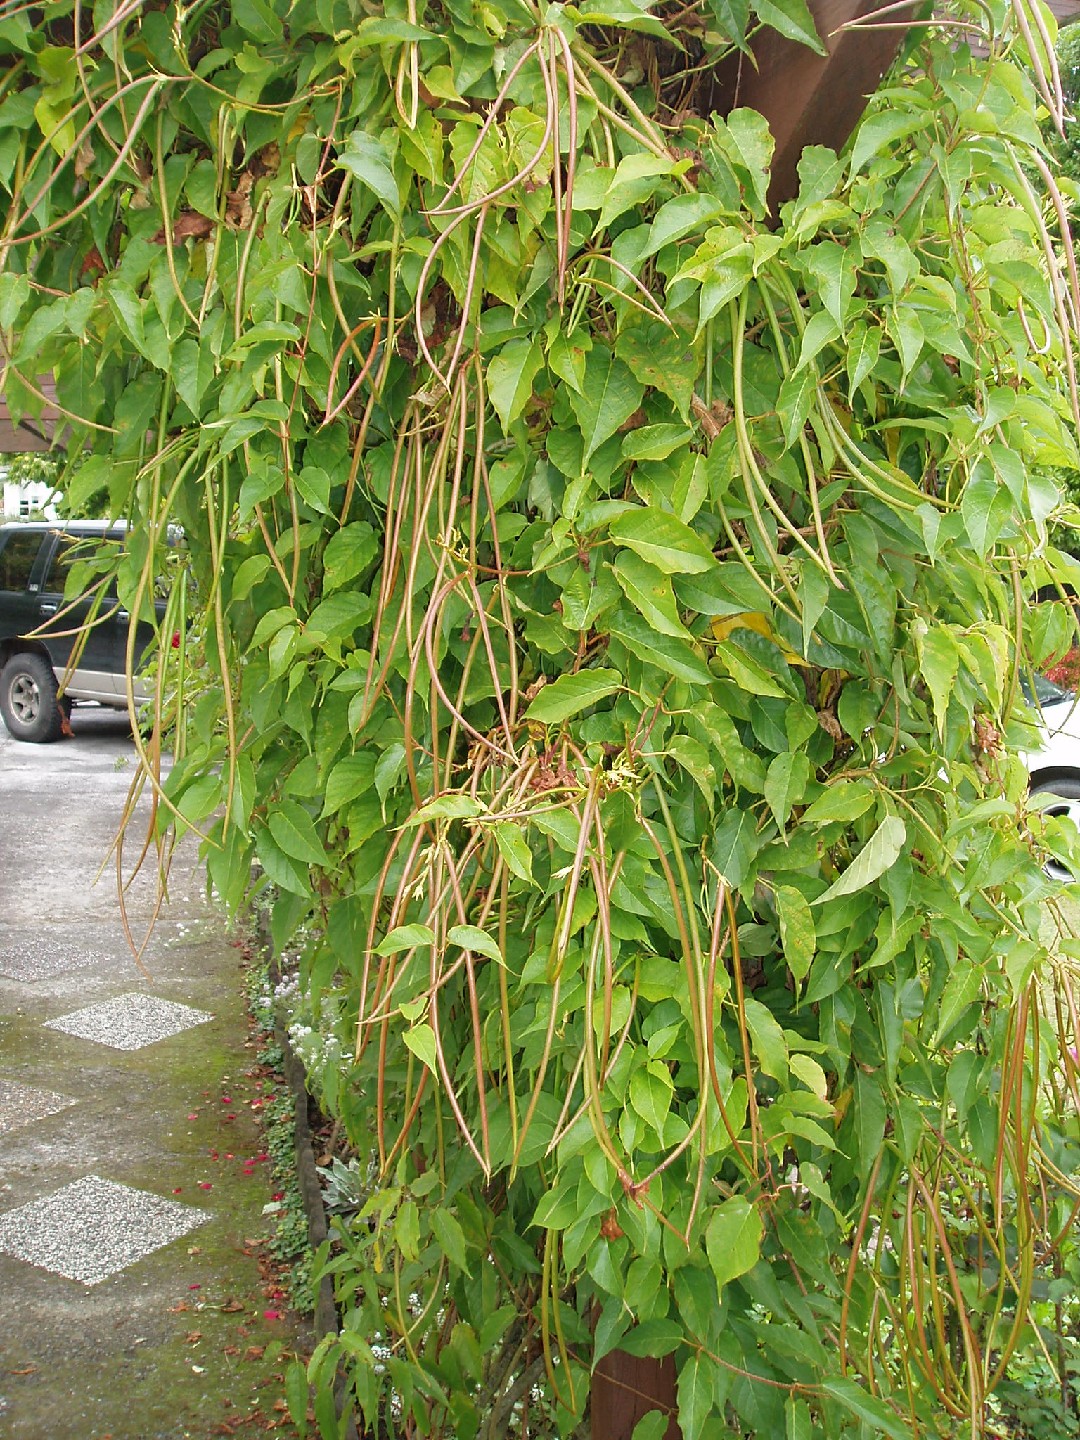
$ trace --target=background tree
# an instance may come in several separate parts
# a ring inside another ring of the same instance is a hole
[[[1067,607],[1026,607],[1035,588],[1075,584],[1076,564],[1047,538],[1061,503],[1048,468],[1076,466],[1075,273],[1038,119],[1050,68],[1040,19],[998,5],[950,12],[964,28],[993,20],[989,59],[974,63],[951,29],[919,31],[844,155],[807,149],[797,199],[767,214],[770,134],[752,110],[713,115],[711,73],[760,24],[819,45],[801,0],[655,6],[439,0],[368,12],[351,0],[8,6],[0,26],[0,179],[11,198],[0,242],[0,308],[8,403],[34,409],[26,378],[51,369],[78,448],[94,451],[70,486],[73,505],[101,484],[135,528],[117,579],[125,606],[145,616],[169,522],[183,524],[200,606],[178,585],[165,618],[156,733],[143,752],[161,831],[200,828],[214,885],[239,908],[258,865],[276,944],[298,946],[313,1079],[369,1175],[363,1207],[326,1256],[345,1321],[311,1361],[321,1433],[334,1436],[333,1368],[372,1434],[572,1434],[583,1423],[593,1364],[613,1348],[675,1358],[683,1436],[978,1433],[1048,1265],[1065,1266],[1076,1204],[1076,1072],[1075,945],[1041,864],[1045,846],[1075,864],[1064,823],[1026,818],[1024,678],[1062,643]]]

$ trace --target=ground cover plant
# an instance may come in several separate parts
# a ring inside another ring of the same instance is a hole
[[[364,1180],[321,1264],[334,1278],[345,1326],[311,1360],[320,1432],[335,1435],[334,1370],[371,1435],[581,1434],[594,1364],[613,1349],[674,1358],[684,1437],[978,1434],[1016,1347],[1041,1354],[1066,1405],[1074,1402],[1032,1287],[1066,1242],[1078,1208],[1076,950],[1040,858],[1073,853],[1065,823],[1026,816],[1027,676],[1068,647],[1071,608],[1028,598],[1077,586],[1077,564],[1051,541],[1071,512],[1049,474],[1077,468],[1076,267],[1040,121],[1060,110],[1048,19],[1019,3],[960,6],[916,29],[846,152],[805,151],[797,198],[767,213],[770,134],[754,111],[715,114],[711,71],[761,25],[818,46],[803,0],[538,5],[529,0],[57,1],[45,9],[8,2],[0,15],[0,319],[7,404],[35,414],[42,373],[53,372],[75,470],[67,498],[76,509],[101,488],[134,528],[116,579],[124,606],[149,618],[170,524],[182,526],[192,581],[171,588],[139,783],[153,787],[162,855],[175,829],[199,830],[213,884],[238,909],[259,873],[279,948],[299,937],[307,1062]],[[963,39],[977,30],[990,55],[973,61]]]

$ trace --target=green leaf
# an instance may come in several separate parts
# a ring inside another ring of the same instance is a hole
[[[854,1158],[857,1171],[861,1180],[865,1181],[880,1153],[886,1125],[886,1108],[884,1095],[876,1077],[856,1068],[854,1084],[854,1122],[857,1139]]]
[[[435,934],[428,926],[417,923],[410,923],[393,928],[375,948],[374,953],[383,956],[387,956],[421,946],[435,944]]]
[[[578,1216],[577,1187],[564,1180],[542,1196],[533,1217],[533,1225],[543,1228],[561,1230],[567,1228]]]
[[[693,432],[683,425],[671,423],[644,426],[627,433],[622,444],[622,454],[625,459],[638,461],[661,460],[666,458],[676,450],[684,448],[693,438]]]
[[[850,823],[866,812],[874,802],[876,792],[869,782],[861,779],[851,780],[841,779],[832,781],[825,789],[823,793],[806,808],[801,817],[803,823],[818,825],[837,822]]]
[[[898,817],[890,816],[884,819],[867,843],[840,877],[812,903],[819,905],[863,889],[881,877],[896,862],[906,840],[906,826]]]
[[[1008,489],[980,466],[965,485],[961,501],[961,513],[967,533],[979,557],[985,557],[993,546],[1012,510],[1013,504]]]
[[[298,622],[297,614],[291,606],[274,607],[262,615],[249,642],[249,647],[252,652],[256,651],[261,647],[279,631],[287,626],[296,626]]]
[[[643,559],[665,573],[682,575],[704,572],[715,568],[717,563],[707,543],[691,527],[668,512],[651,505],[627,510],[612,521],[608,531],[614,541],[633,550]]]
[[[767,121],[758,111],[747,108],[736,108],[728,114],[725,122],[720,122],[717,127],[723,147],[728,156],[741,170],[755,202],[751,207],[756,214],[763,215],[766,211],[770,169],[775,147],[775,142]],[[759,8],[755,6],[762,20],[770,24]]]
[[[788,1073],[788,1052],[782,1029],[770,1010],[764,1004],[748,996],[743,1003],[747,1028],[750,1034],[752,1048],[764,1073],[777,1080],[786,1080]]]
[[[468,1275],[467,1253],[465,1237],[461,1226],[455,1216],[443,1206],[439,1206],[429,1211],[432,1229],[441,1249],[451,1264]]]
[[[729,885],[736,889],[741,886],[747,877],[751,863],[759,845],[755,820],[750,812],[733,807],[725,815],[717,828],[709,856],[713,864]]]
[[[821,1380],[820,1388],[871,1429],[873,1433],[883,1435],[892,1440],[910,1440],[911,1432],[909,1426],[877,1397],[869,1395],[851,1379],[838,1376]]]
[[[362,46],[374,46],[422,41],[432,38],[432,32],[399,18],[379,16],[369,16],[359,23],[355,35],[355,40]]]
[[[499,948],[493,938],[480,928],[469,924],[459,924],[450,928],[447,935],[447,943],[459,946],[464,950],[485,956],[501,966],[505,966],[505,961]]]
[[[648,34],[682,48],[677,38],[658,18],[648,13],[648,5],[634,0],[587,0],[581,7],[567,5],[567,12],[577,23],[615,26],[619,28]]]
[[[775,893],[775,898],[782,946],[788,966],[796,980],[800,982],[807,977],[816,949],[816,935],[812,912],[806,899],[799,890],[789,886],[777,886]]]
[[[436,820],[471,819],[484,814],[484,807],[471,796],[455,792],[440,796],[428,802],[410,816],[405,823],[406,828]]]
[[[702,229],[712,220],[719,216],[722,208],[719,201],[710,195],[698,192],[678,195],[661,206],[651,224],[647,243],[638,258],[643,261],[664,247],[694,231]]]
[[[819,1100],[826,1101],[828,1093],[828,1082],[825,1072],[819,1063],[810,1056],[803,1053],[795,1053],[789,1057],[790,1072],[801,1080]]]
[[[763,23],[770,26],[783,36],[806,46],[824,56],[827,52],[818,34],[811,14],[804,0],[754,0],[753,8]]]
[[[585,385],[582,392],[569,391],[569,400],[582,433],[584,442],[582,464],[586,464],[598,448],[629,420],[641,404],[644,389],[624,362],[614,357],[606,347],[597,345],[589,353],[586,359]]]
[[[255,843],[256,854],[263,869],[270,881],[280,889],[308,899],[311,893],[310,881],[307,868],[282,850],[276,842],[270,830],[261,827],[256,834]]]
[[[323,558],[324,575],[323,584],[324,593],[339,588],[352,580],[368,566],[378,552],[378,545],[373,527],[367,521],[358,521],[344,527],[334,533],[327,544]]]
[[[668,1430],[669,1418],[666,1410],[651,1410],[635,1423],[635,1426],[630,1440],[664,1440]],[[684,1427],[683,1434],[688,1433]]]
[[[803,333],[798,362],[795,368],[799,371],[811,363],[826,344],[838,338],[840,331],[835,319],[828,311],[821,310],[812,315]]]
[[[276,809],[270,813],[268,822],[271,833],[283,852],[300,862],[329,868],[330,862],[324,847],[317,833],[311,816],[297,802],[281,801]]]
[[[542,688],[533,700],[525,714],[524,719],[544,724],[558,724],[622,689],[625,682],[620,672],[612,669],[590,669],[564,675]]]
[[[399,190],[391,168],[388,154],[379,139],[363,130],[357,129],[350,134],[338,162],[375,194],[378,200],[393,218],[399,219],[401,215],[401,204]]]
[[[893,143],[911,134],[925,124],[925,116],[907,110],[883,109],[864,117],[857,130],[852,148],[849,173],[853,177],[873,158],[883,155]]]
[[[508,868],[519,878],[531,884],[533,880],[532,869],[532,853],[518,825],[508,822],[500,822],[493,827],[497,846],[502,857]]]
[[[942,993],[938,1013],[938,1023],[933,1044],[938,1045],[949,1032],[967,1008],[979,995],[982,982],[982,970],[967,958],[962,956],[952,968]]]
[[[710,1218],[706,1232],[706,1251],[721,1294],[726,1284],[751,1270],[760,1259],[760,1246],[763,1232],[761,1219],[755,1207],[739,1194],[719,1205]]]
[[[489,397],[506,431],[521,414],[533,393],[533,381],[543,365],[543,358],[539,345],[534,340],[514,339],[504,346],[488,363],[487,387]]]
[[[681,417],[686,420],[693,396],[698,369],[696,358],[685,336],[658,320],[649,320],[621,330],[616,343],[618,357],[625,361],[638,381],[660,391],[671,399]]]
[[[609,633],[622,641],[632,653],[642,660],[655,666],[666,674],[694,684],[708,686],[712,681],[712,676],[696,649],[689,642],[655,631],[639,614],[621,609],[609,621]]]
[[[308,1434],[307,1412],[309,1399],[309,1393],[306,1368],[302,1362],[293,1359],[286,1372],[284,1384],[285,1396],[290,1416],[301,1438]]]
[[[268,0],[232,0],[231,12],[234,22],[256,41],[262,44],[275,44],[282,39],[283,29],[282,22],[275,12]]]
[[[925,622],[920,622],[916,629],[916,642],[920,671],[930,691],[939,733],[944,737],[949,698],[954,685],[959,665],[959,647],[953,633],[943,625],[926,626]]]
[[[858,387],[874,369],[879,359],[882,333],[879,326],[858,321],[852,326],[848,340],[848,348],[846,365],[849,383],[849,402]]]
[[[702,1440],[705,1423],[713,1410],[714,1390],[711,1361],[701,1354],[693,1353],[682,1363],[677,1384],[678,1425],[682,1440]],[[666,1432],[666,1414],[665,1427],[657,1433],[662,1437]],[[634,1436],[636,1440],[637,1432],[635,1428]]]
[[[812,1440],[813,1434],[810,1410],[807,1401],[789,1395],[785,1402],[785,1440]]]
[[[649,564],[633,551],[627,550],[619,553],[614,563],[614,573],[627,599],[654,629],[661,633],[690,641],[689,633],[680,620],[670,577]]]
[[[804,751],[780,753],[770,762],[765,781],[765,798],[782,832],[794,805],[802,799],[810,776],[810,763]]]
[[[841,331],[844,327],[856,284],[856,254],[850,244],[841,245],[833,241],[820,241],[805,254],[806,269],[816,282],[819,297],[826,310],[832,317]]]
[[[631,1107],[651,1127],[661,1144],[673,1094],[671,1078],[665,1066],[660,1061],[651,1061],[645,1066],[639,1068],[632,1074],[629,1087],[629,1096]]]
[[[324,793],[323,817],[334,814],[350,801],[371,788],[374,780],[375,758],[369,750],[361,753],[346,756],[336,763],[327,778]]]
[[[406,1046],[434,1075],[438,1076],[437,1051],[434,1033],[430,1024],[421,1021],[402,1032],[402,1038]]]
[[[925,333],[917,312],[908,305],[896,307],[889,315],[886,327],[895,344],[901,360],[903,375],[906,378],[914,368],[922,352],[925,342]]]

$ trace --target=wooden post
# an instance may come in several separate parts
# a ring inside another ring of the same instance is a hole
[[[634,1427],[643,1416],[655,1409],[666,1410],[670,1417],[664,1440],[681,1440],[681,1432],[676,1419],[676,1380],[673,1356],[661,1359],[640,1358],[615,1350],[600,1361],[593,1375],[591,1391],[591,1423],[593,1440],[630,1440]]]
[[[774,217],[780,205],[798,193],[797,164],[806,145],[824,145],[838,150],[851,134],[880,79],[896,55],[905,32],[900,28],[867,28],[835,33],[841,25],[873,15],[883,0],[810,0],[809,9],[828,53],[824,57],[768,28],[753,39],[753,61],[743,53],[731,56],[717,72],[711,108],[725,115],[738,106],[758,110],[768,121],[776,142],[769,199]],[[888,24],[898,26],[911,21],[920,7],[914,4],[905,10],[889,11]]]
[[[753,41],[754,61],[737,53],[716,73],[711,109],[725,115],[738,106],[756,109],[766,117],[776,141],[769,201],[774,218],[781,204],[798,193],[797,163],[806,145],[825,145],[838,150],[850,136],[882,76],[895,57],[905,32],[901,29],[866,29],[834,33],[840,26],[873,13],[884,0],[809,0],[810,11],[828,54],[822,57],[766,28]],[[594,1372],[591,1390],[592,1440],[630,1440],[636,1422],[652,1409],[665,1409],[670,1417],[665,1440],[681,1440],[676,1415],[676,1382],[673,1356],[660,1360],[635,1357],[616,1350],[603,1359]],[[915,17],[915,7],[888,14],[893,24]]]

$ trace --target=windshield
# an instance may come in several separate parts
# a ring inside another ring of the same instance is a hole
[[[1040,707],[1064,701],[1072,702],[1075,698],[1073,693],[1041,675],[1034,675],[1034,697]],[[1025,681],[1023,685],[1025,692],[1029,692],[1029,684]]]

